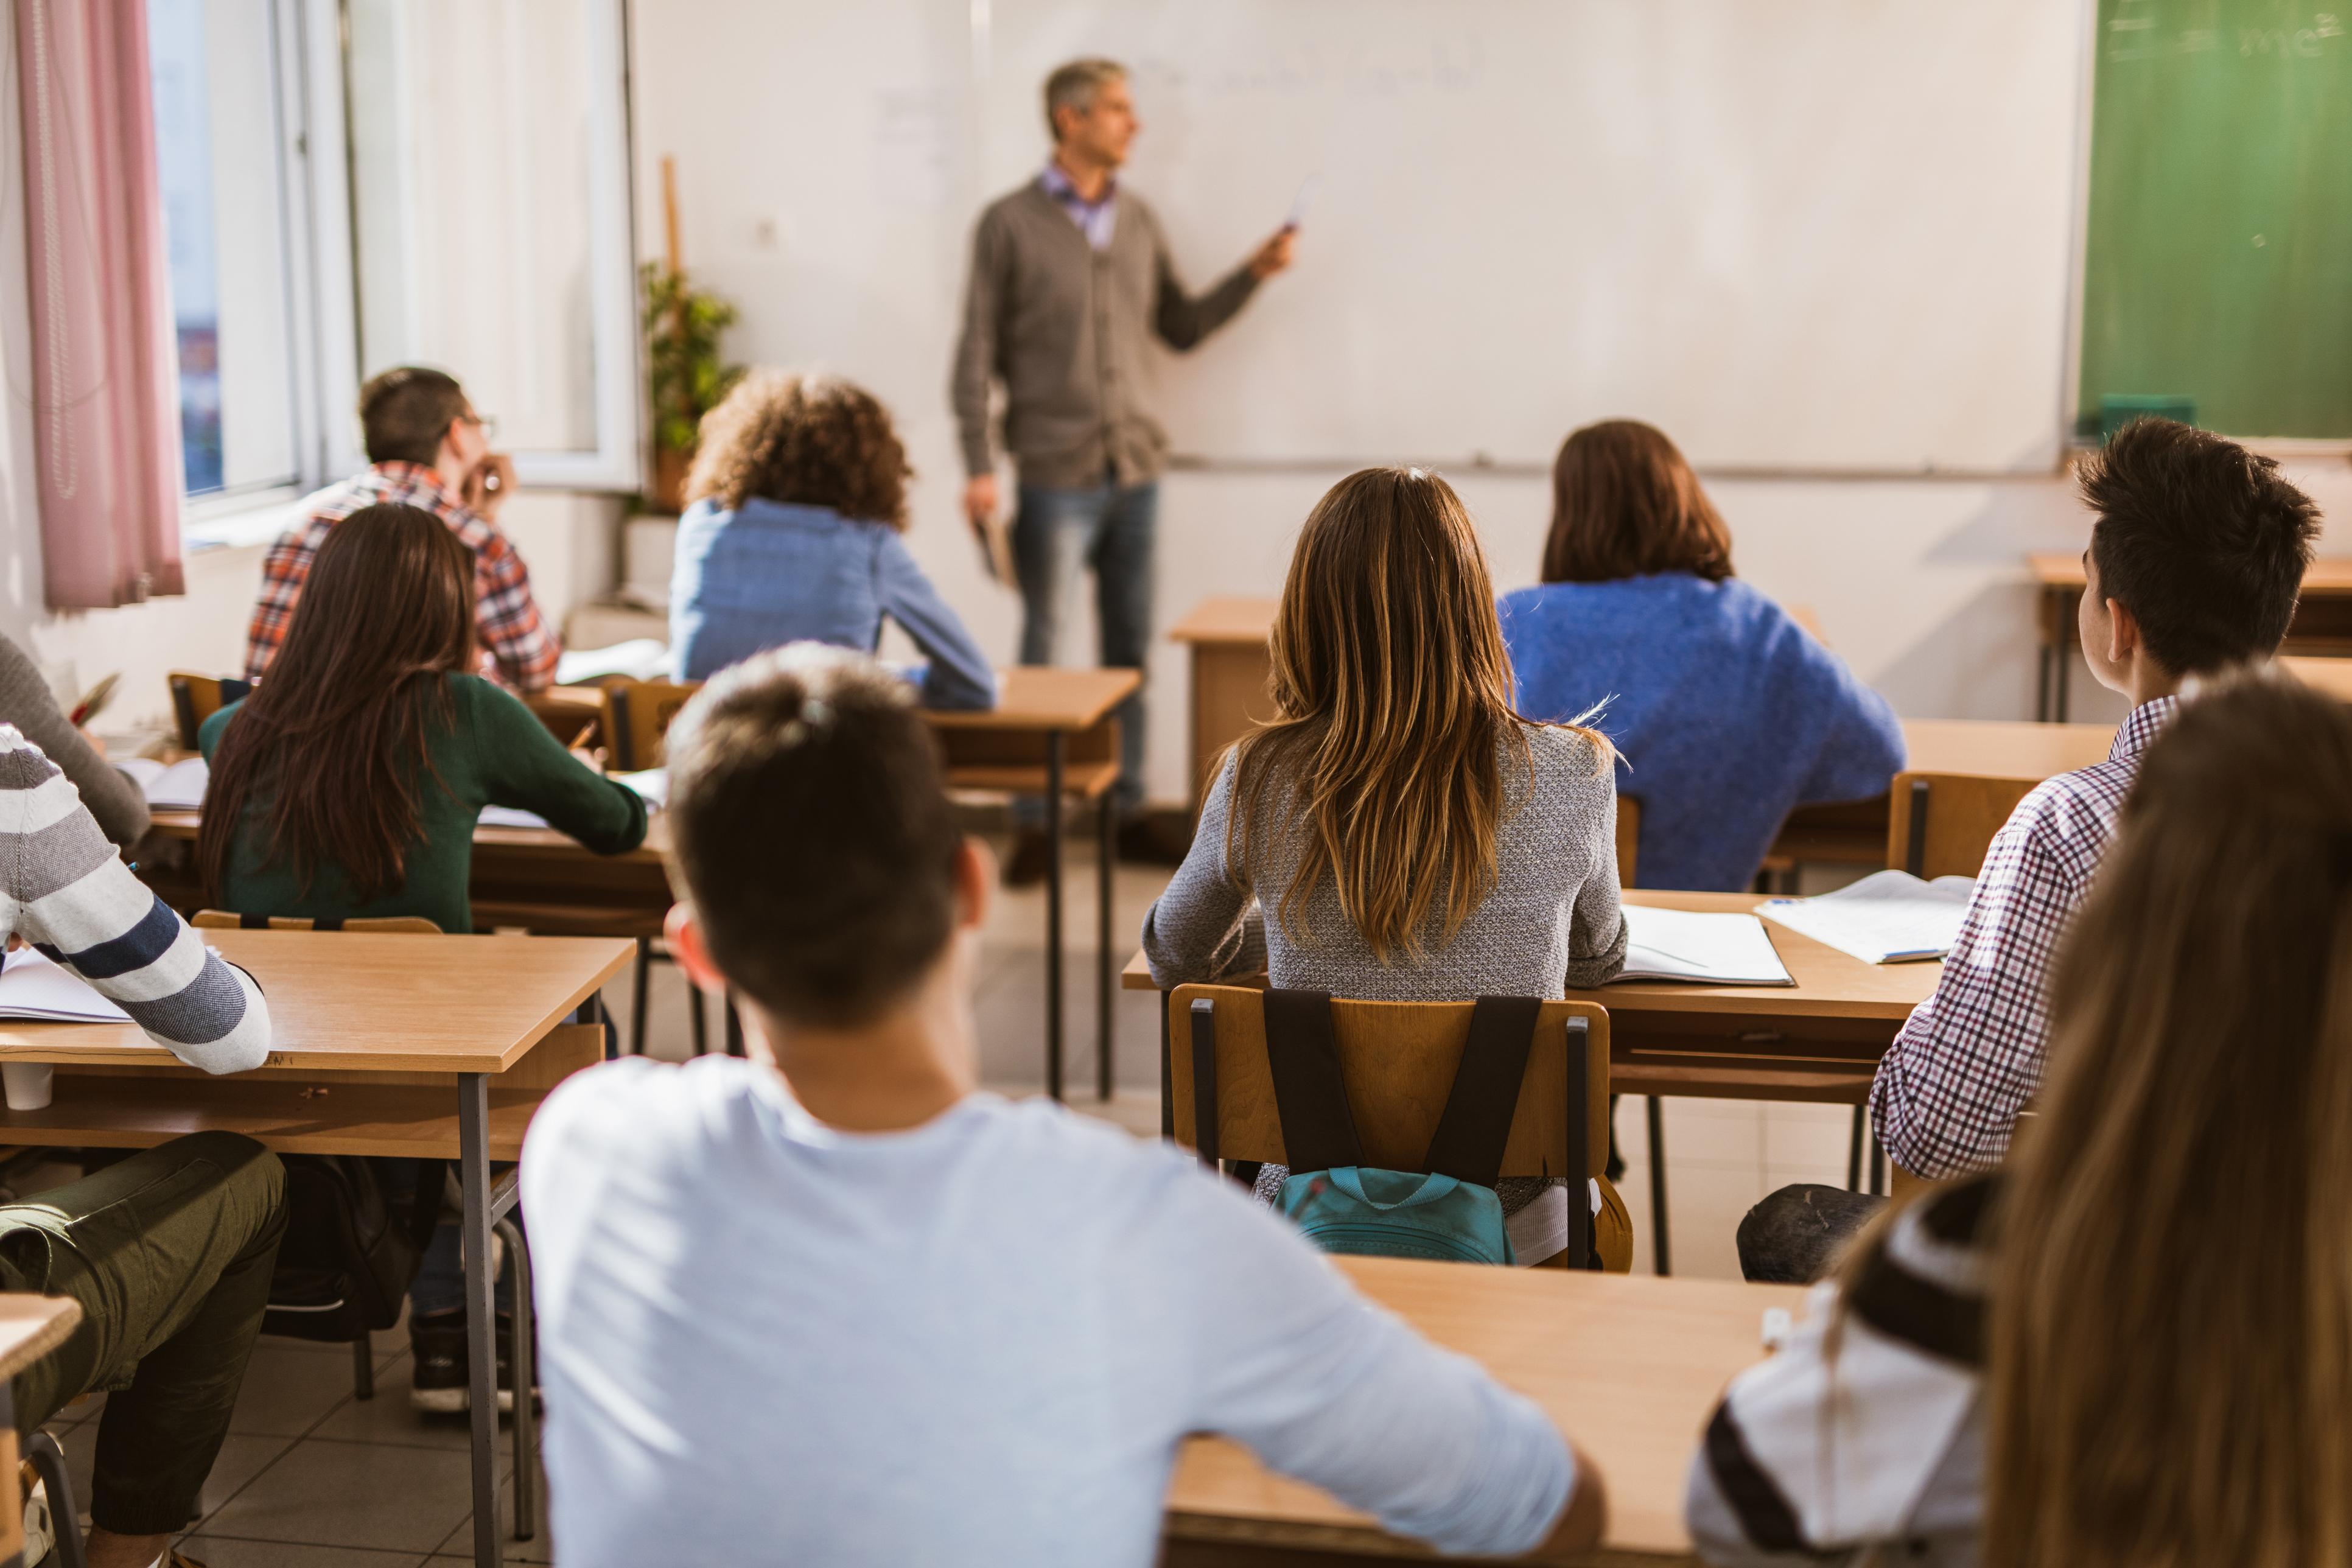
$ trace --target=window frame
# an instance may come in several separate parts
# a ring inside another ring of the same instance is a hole
[[[367,466],[352,409],[360,385],[358,285],[346,92],[349,59],[346,0],[269,0],[284,223],[295,477],[290,483],[182,495],[183,538],[194,548],[243,545],[274,539],[303,496]],[[596,365],[594,448],[582,451],[514,450],[518,481],[523,488],[630,493],[644,483],[643,413],[631,176],[625,0],[582,0],[589,27],[593,127],[590,145],[591,319]]]

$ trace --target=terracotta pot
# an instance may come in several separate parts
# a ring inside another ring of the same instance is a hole
[[[662,447],[656,454],[652,489],[648,498],[656,509],[674,514],[684,510],[683,495],[691,455]]]

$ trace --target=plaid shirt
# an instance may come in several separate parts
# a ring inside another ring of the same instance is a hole
[[[1913,1012],[1877,1068],[1870,1102],[1879,1138],[1896,1164],[1916,1174],[1936,1180],[1990,1169],[2004,1158],[2016,1118],[2039,1086],[2047,1035],[2044,979],[2058,940],[2090,888],[2147,747],[2175,712],[2178,700],[2165,697],[2137,708],[2119,729],[2106,763],[2045,781],[2023,799],[1992,842],[1935,994]]]
[[[464,505],[434,469],[404,461],[378,463],[365,472],[311,497],[305,521],[280,538],[265,559],[262,589],[249,630],[246,678],[258,679],[281,645],[315,554],[336,522],[364,506],[390,502],[415,506],[439,517],[475,554],[478,631],[482,647],[482,672],[523,693],[536,692],[552,684],[561,649],[533,599],[526,566],[509,541],[489,522]]]

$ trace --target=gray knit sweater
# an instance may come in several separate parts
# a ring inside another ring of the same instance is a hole
[[[73,727],[30,658],[12,640],[0,635],[0,722],[11,724],[68,775],[110,841],[127,849],[136,846],[151,826],[148,809],[139,785],[100,756]]]
[[[1154,371],[1149,343],[1153,336],[1178,352],[1189,350],[1239,311],[1258,282],[1244,264],[1199,297],[1184,289],[1156,217],[1141,198],[1121,187],[1110,245],[1097,253],[1066,213],[1034,181],[989,205],[977,225],[950,393],[968,473],[985,474],[992,468],[989,419],[992,382],[1004,384],[1003,438],[1024,486],[1093,488],[1111,470],[1121,484],[1140,484],[1158,476],[1168,443],[1145,404]]]
[[[1237,878],[1224,857],[1234,770],[1229,758],[1204,804],[1192,849],[1171,884],[1146,917],[1141,941],[1156,984],[1166,986],[1267,969],[1273,984],[1358,999],[1428,1002],[1503,994],[1547,999],[1607,980],[1622,969],[1627,942],[1614,853],[1614,770],[1599,763],[1591,742],[1570,729],[1527,725],[1532,775],[1505,760],[1507,818],[1499,833],[1496,884],[1449,942],[1441,942],[1444,909],[1431,910],[1420,953],[1377,961],[1342,913],[1337,888],[1328,874],[1303,901],[1305,938],[1293,937],[1274,916],[1297,873],[1307,835],[1304,823],[1290,821],[1277,780],[1259,795],[1262,820],[1251,823],[1250,862]],[[1255,919],[1247,889],[1261,895],[1267,917]]]

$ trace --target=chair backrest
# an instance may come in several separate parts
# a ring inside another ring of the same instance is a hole
[[[1991,840],[2037,780],[1904,772],[1893,779],[1886,865],[1925,879],[1951,875],[1973,877],[1979,873]]]
[[[1617,809],[1614,836],[1620,888],[1636,887],[1637,856],[1642,808],[1638,798],[1620,794],[1617,797]]]
[[[1330,1006],[1341,1072],[1366,1164],[1398,1170],[1419,1169],[1446,1103],[1467,1040],[1474,1003],[1389,1003],[1335,999]],[[1186,984],[1169,994],[1171,1102],[1176,1142],[1201,1150],[1192,1017],[1195,1000],[1213,1003],[1215,1132],[1211,1146],[1221,1159],[1287,1163],[1268,1058],[1263,992],[1244,986]],[[1591,1003],[1545,1002],[1538,1016],[1500,1172],[1507,1178],[1569,1175],[1569,1021],[1583,1020],[1586,1047],[1584,1176],[1602,1174],[1609,1146],[1609,1026],[1606,1010]]]
[[[623,679],[606,682],[603,687],[605,738],[608,748],[608,767],[616,772],[634,772],[664,765],[663,738],[675,717],[700,689],[700,682],[638,681]]]
[[[356,933],[442,934],[442,929],[434,921],[423,916],[363,917],[320,921],[309,917],[254,916],[216,910],[202,910],[191,918],[191,925],[198,929],[226,930],[326,931]]]
[[[529,695],[522,700],[549,731],[568,749],[584,745],[611,747],[604,719],[605,700],[602,691],[594,687],[558,687]]]
[[[189,752],[198,748],[200,726],[222,707],[243,700],[252,690],[252,683],[241,679],[214,676],[192,671],[173,670],[167,673],[167,684],[173,704],[178,744]]]

